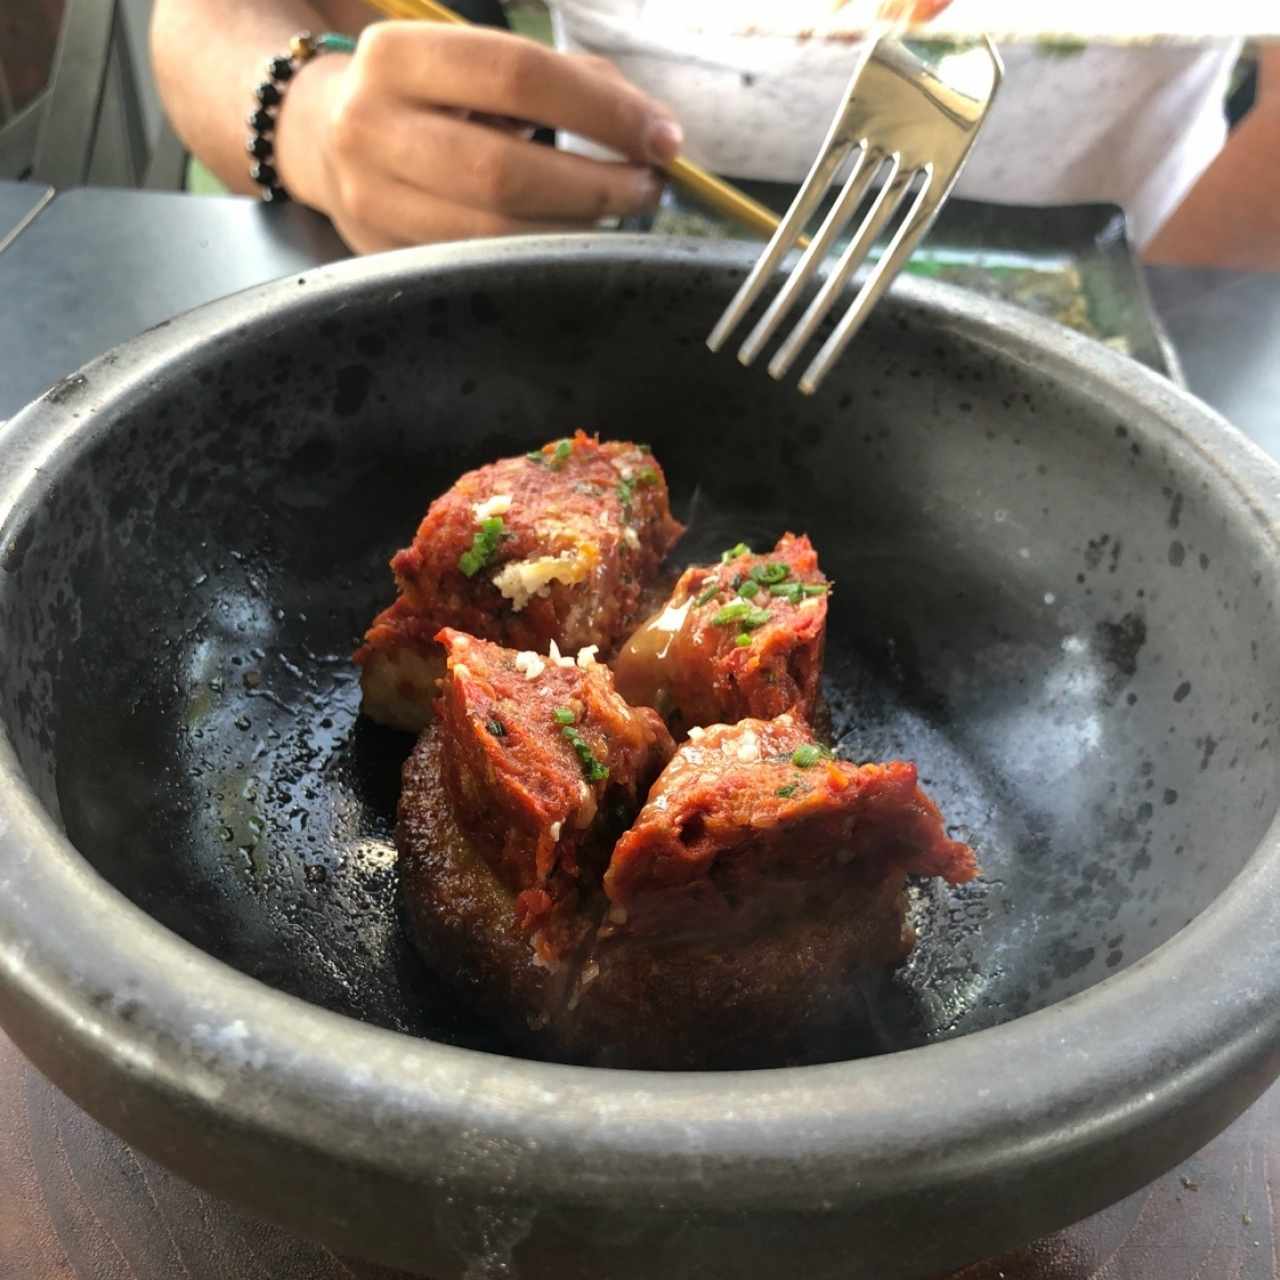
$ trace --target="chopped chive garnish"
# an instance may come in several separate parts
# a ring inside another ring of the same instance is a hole
[[[505,728],[501,721],[496,718],[490,718],[485,722],[485,727],[489,734],[495,737],[501,737],[505,736],[506,732]]]
[[[749,579],[740,585],[738,589],[739,595],[746,599],[751,599],[755,597],[760,590],[760,583],[752,579]]]
[[[460,555],[457,564],[460,571],[469,578],[475,576],[493,557],[501,540],[505,527],[503,519],[499,517],[489,517],[481,522],[473,538],[471,547]]]
[[[722,553],[721,558],[722,563],[727,563],[742,556],[750,554],[750,548],[744,543],[740,542]]]
[[[769,620],[771,615],[768,610],[752,606],[747,600],[733,602],[721,608],[712,619],[713,625],[724,626],[737,622],[743,631],[755,630]]]
[[[793,581],[770,585],[770,592],[772,596],[783,598],[794,604],[798,604],[803,598],[821,596],[827,592],[829,584],[805,583]]]
[[[617,493],[623,507],[625,515],[629,517],[634,493],[636,487],[653,485],[658,482],[658,473],[652,468],[647,468],[633,475],[621,477],[617,485]]]
[[[546,453],[545,448],[537,450],[530,451],[525,455],[528,460],[547,465],[554,470],[560,470],[571,456],[573,449],[573,442],[567,439],[562,439],[556,443],[549,458]]]
[[[777,789],[776,793],[777,797],[788,798],[794,795],[799,788],[799,784],[794,782]]]
[[[563,727],[562,734],[571,745],[580,759],[584,774],[589,781],[594,782],[608,780],[610,770],[600,762],[582,736],[574,727]]]
[[[712,580],[695,599],[695,606],[700,607],[707,603],[720,593],[721,588],[718,582]]]
[[[754,566],[750,572],[750,576],[757,581],[765,585],[770,585],[783,582],[789,578],[790,572],[788,565],[777,562],[771,562],[767,564]]]
[[[746,632],[742,632],[736,637],[735,642],[736,646],[741,647],[746,647],[751,645],[752,641],[752,637]]]
[[[744,618],[753,611],[753,607],[747,601],[736,601],[721,608],[712,618],[713,625],[725,626]]]
[[[575,724],[576,716],[572,709],[560,707],[553,710],[553,717],[556,722],[562,726]]]
[[[792,753],[791,763],[800,768],[808,768],[817,764],[823,757],[823,749],[810,743],[799,747]]]

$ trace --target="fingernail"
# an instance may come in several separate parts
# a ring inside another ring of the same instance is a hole
[[[649,125],[645,140],[648,157],[654,162],[660,164],[670,163],[678,155],[684,139],[683,131],[677,122],[667,117],[657,117]]]

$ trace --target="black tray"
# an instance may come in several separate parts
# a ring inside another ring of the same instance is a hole
[[[1174,349],[1153,309],[1139,260],[1128,236],[1125,216],[1120,206],[1100,203],[1057,206],[1016,206],[954,198],[945,205],[933,229],[906,270],[937,278],[1034,310],[1100,340],[1180,383],[1184,382]],[[654,233],[721,237],[744,234],[718,214],[671,189],[649,226]],[[737,185],[776,211],[786,210],[797,189],[788,185],[742,182]]]

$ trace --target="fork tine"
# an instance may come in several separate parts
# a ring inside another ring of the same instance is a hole
[[[927,200],[936,174],[927,166],[923,186],[887,248],[841,320],[813,360],[800,380],[799,387],[804,394],[813,394],[858,331],[869,314],[931,226],[941,205],[941,199]]]
[[[817,234],[762,317],[741,347],[738,357],[742,365],[750,365],[793,308],[802,288],[825,259],[831,247],[845,229],[858,208],[876,174],[880,171],[885,158],[882,152],[869,150],[865,138],[859,145],[854,165],[837,200],[833,205]]]
[[[895,226],[888,245],[803,374],[799,388],[809,395],[818,387],[930,227],[960,174],[1001,82],[1004,67],[992,42],[983,38],[991,75],[985,88],[974,91],[947,82],[903,45],[878,28],[867,42],[822,147],[797,198],[706,342],[711,351],[719,351],[769,284],[791,247],[806,248],[738,351],[739,361],[750,365],[771,342],[862,203],[879,170],[888,169],[859,226],[796,325],[779,346],[767,368],[775,380],[785,377],[867,260],[878,235]],[[803,228],[857,143],[857,158],[811,244],[801,238]]]
[[[711,351],[718,352],[769,282],[786,254],[796,243],[839,171],[854,149],[855,137],[850,137],[846,120],[851,110],[858,82],[880,43],[878,37],[865,43],[819,152],[803,185],[762,255],[709,335],[707,345]]]
[[[838,263],[801,319],[774,356],[768,367],[770,375],[776,379],[783,378],[799,353],[810,340],[853,274],[863,263],[876,237],[890,219],[900,204],[913,175],[902,171],[900,155],[895,154],[890,157],[888,176],[857,232],[847,246]]]
[[[772,277],[782,259],[793,248],[837,173],[852,149],[851,143],[822,151],[811,170],[802,189],[758,260],[708,337],[707,345],[711,351],[718,352]]]

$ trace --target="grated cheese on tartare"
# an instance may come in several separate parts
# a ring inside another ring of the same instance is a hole
[[[562,655],[555,640],[551,640],[549,644],[549,659],[555,665],[561,668],[573,668],[575,665],[575,660],[572,656]]]
[[[578,808],[573,816],[575,828],[583,830],[590,826],[597,813],[597,804],[595,792],[584,783],[580,783],[580,799]]]
[[[555,556],[543,556],[507,564],[492,578],[492,582],[511,603],[514,612],[521,612],[533,597],[546,595],[552,583],[558,581],[572,586],[587,578],[591,565],[591,558],[580,551],[568,551]]]
[[[506,514],[510,510],[512,503],[512,496],[508,494],[495,494],[486,499],[472,504],[475,517],[479,522],[489,518]]]
[[[545,660],[538,654],[532,651],[522,651],[517,654],[515,661],[515,668],[524,674],[527,679],[533,680],[542,674],[546,667]]]

